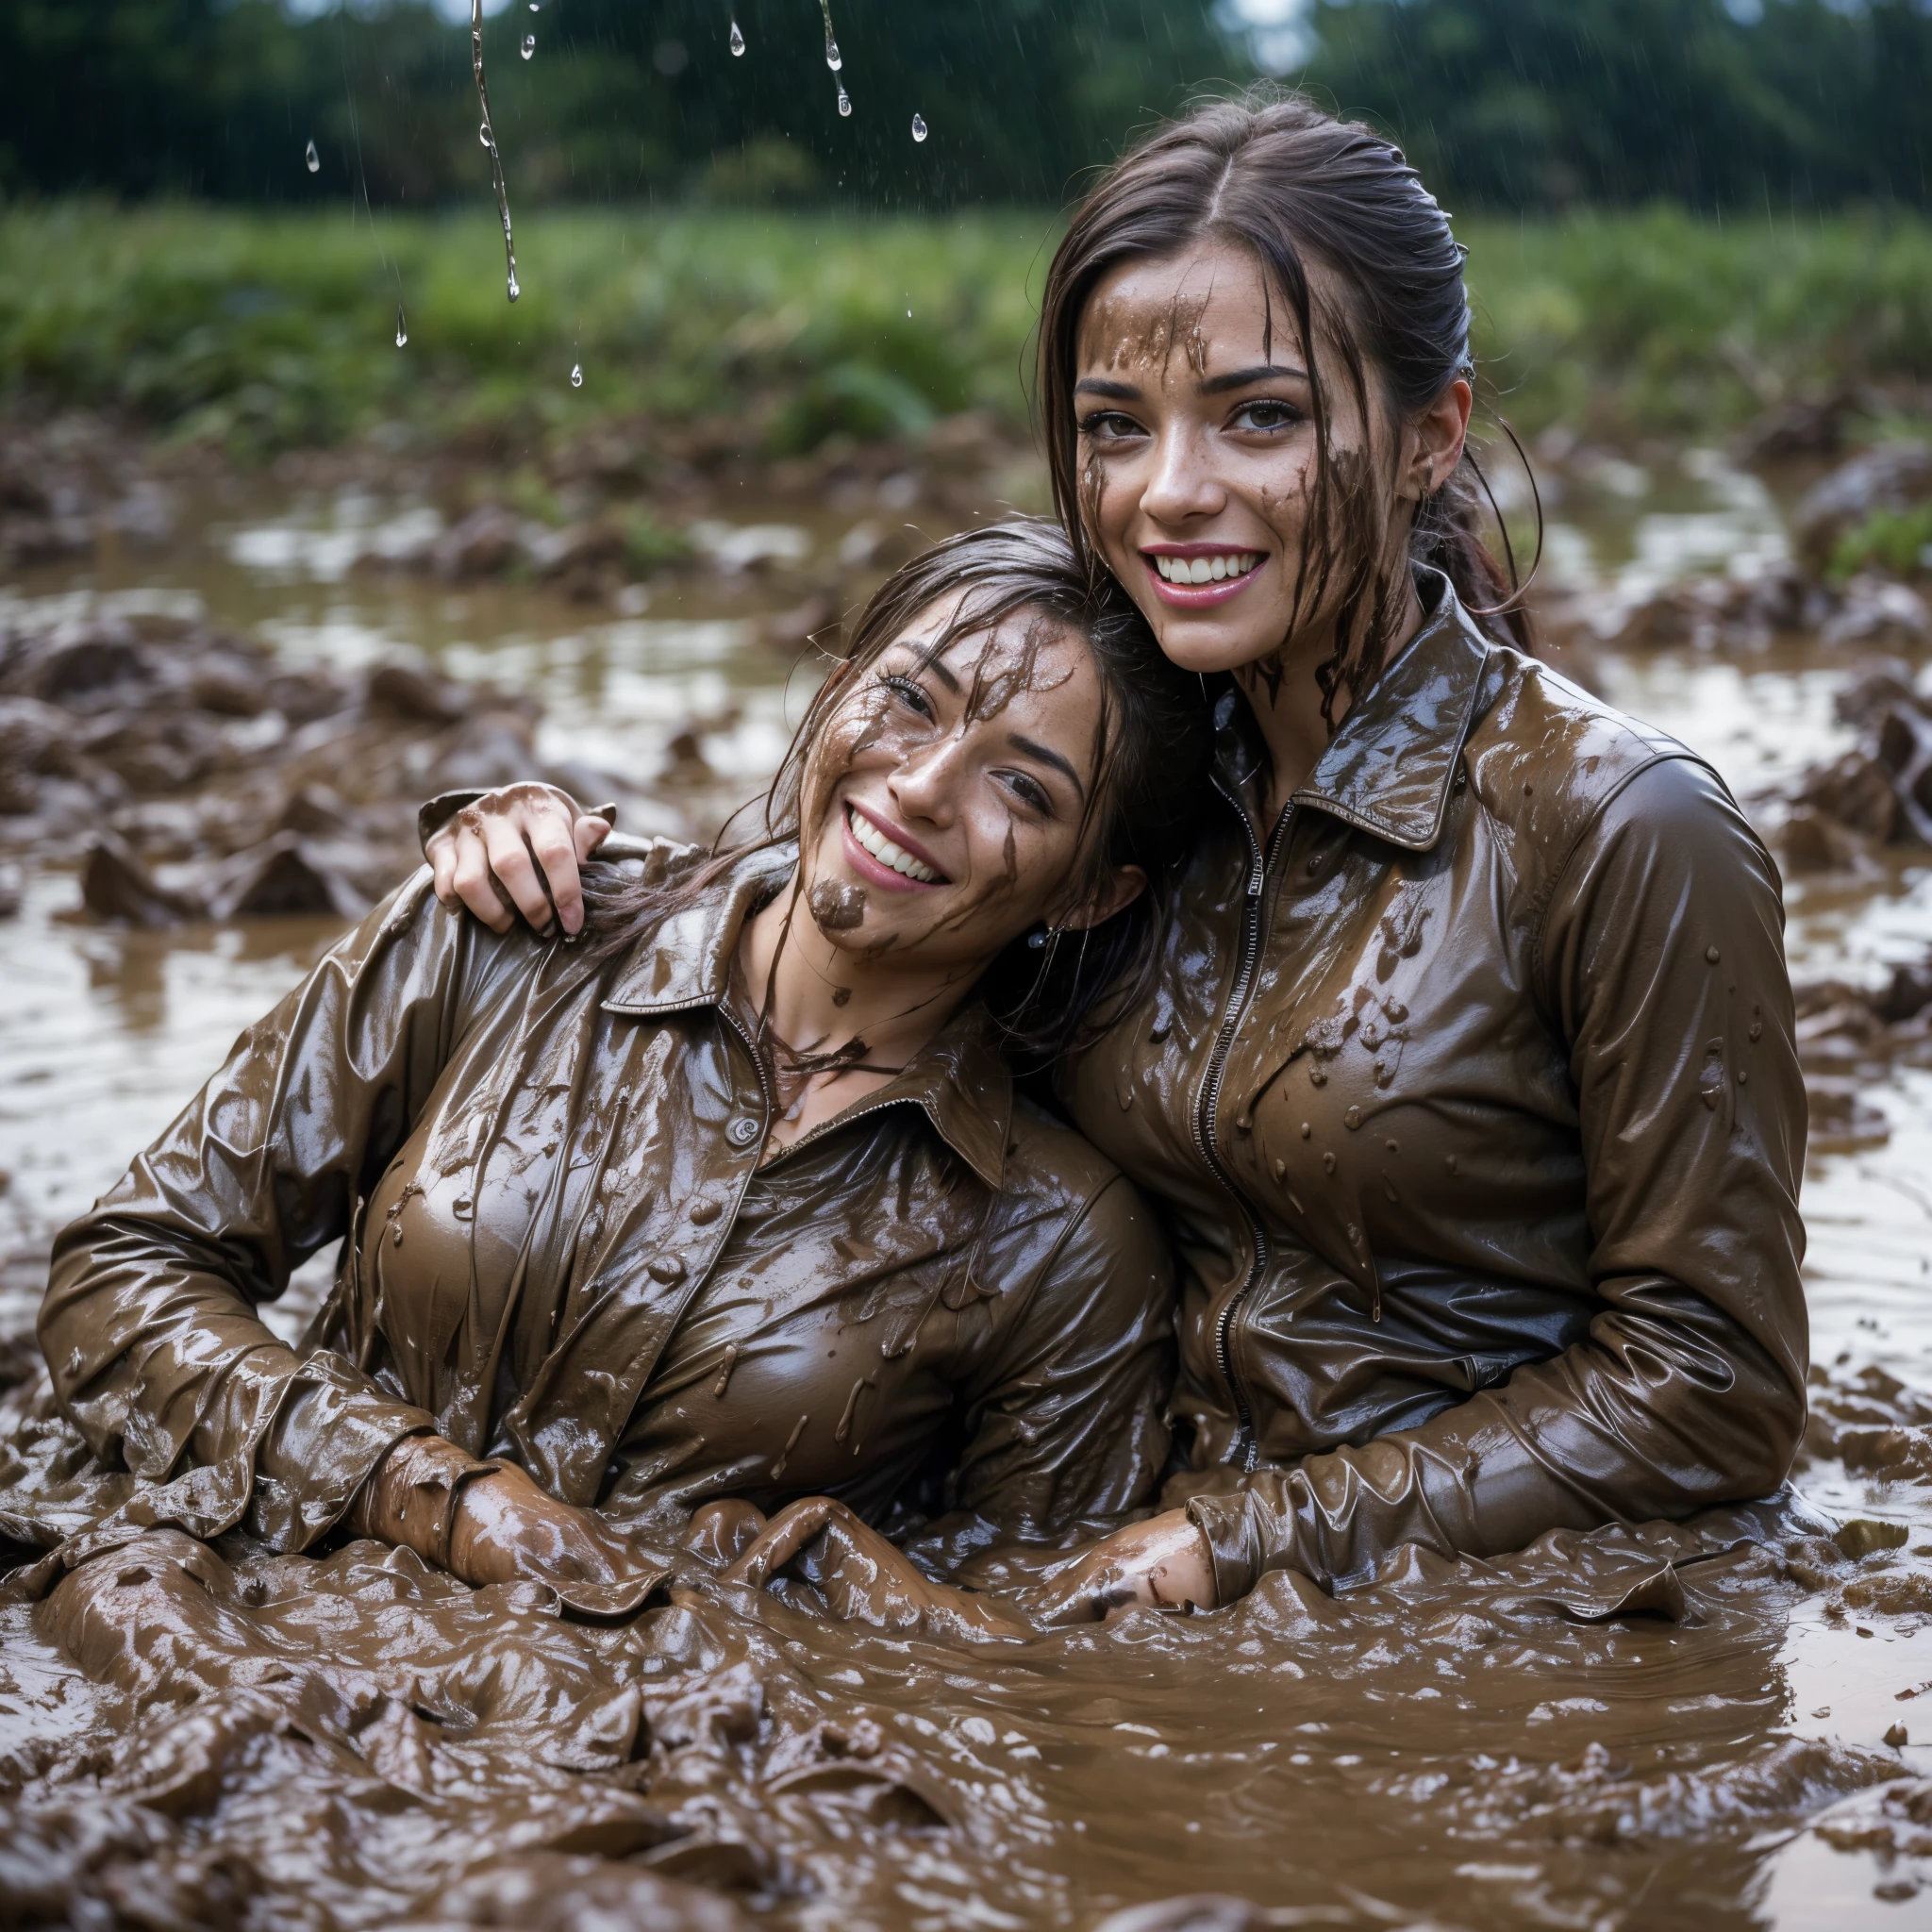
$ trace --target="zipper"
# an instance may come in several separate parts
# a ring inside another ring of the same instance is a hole
[[[1248,810],[1216,777],[1214,782],[1241,816],[1251,857],[1239,965],[1226,1010],[1198,1096],[1194,1124],[1196,1144],[1205,1163],[1240,1208],[1249,1229],[1252,1259],[1243,1281],[1224,1305],[1215,1327],[1215,1352],[1218,1365],[1235,1403],[1240,1429],[1232,1459],[1239,1458],[1244,1471],[1251,1471],[1257,1460],[1252,1409],[1232,1360],[1232,1323],[1264,1270],[1270,1251],[1263,1223],[1218,1156],[1213,1137],[1225,1062],[1252,988],[1258,958],[1267,866],[1293,817],[1293,800],[1285,805],[1264,846],[1257,841]]]

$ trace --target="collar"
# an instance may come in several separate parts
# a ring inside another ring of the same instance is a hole
[[[705,891],[634,946],[616,973],[605,1010],[645,1018],[723,1005],[738,943],[747,918],[789,880],[798,861],[795,842],[747,852]],[[982,1005],[971,998],[893,1079],[778,1156],[779,1159],[854,1117],[902,1105],[917,1106],[948,1146],[991,1189],[1001,1183],[1013,1104],[1013,1079]]]
[[[1474,719],[1491,647],[1440,571],[1418,572],[1424,605],[1434,607],[1409,645],[1349,710],[1334,738],[1291,802],[1320,808],[1394,845],[1422,852],[1441,837],[1458,758]],[[1230,689],[1216,707],[1217,767],[1239,797],[1260,767],[1259,747],[1245,703]]]

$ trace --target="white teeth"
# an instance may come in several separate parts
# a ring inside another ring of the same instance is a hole
[[[1244,575],[1257,566],[1260,558],[1257,553],[1238,553],[1189,559],[1156,554],[1153,560],[1158,575],[1166,581],[1182,585],[1204,584]]]
[[[848,806],[847,818],[855,840],[875,859],[916,882],[937,882],[941,875],[932,869],[905,852],[862,815]]]

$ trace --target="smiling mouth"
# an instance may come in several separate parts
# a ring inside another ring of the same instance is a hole
[[[1262,559],[1259,553],[1241,552],[1189,558],[1148,553],[1150,564],[1163,581],[1178,586],[1192,587],[1223,582],[1246,576],[1258,567]]]
[[[937,884],[945,883],[944,875],[904,850],[848,802],[845,808],[848,828],[856,843],[875,861],[917,884]]]

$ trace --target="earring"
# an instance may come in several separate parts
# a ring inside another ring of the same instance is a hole
[[[1061,926],[1048,926],[1043,923],[1028,934],[1026,941],[1029,948],[1037,950],[1043,948],[1064,935],[1068,928]]]

